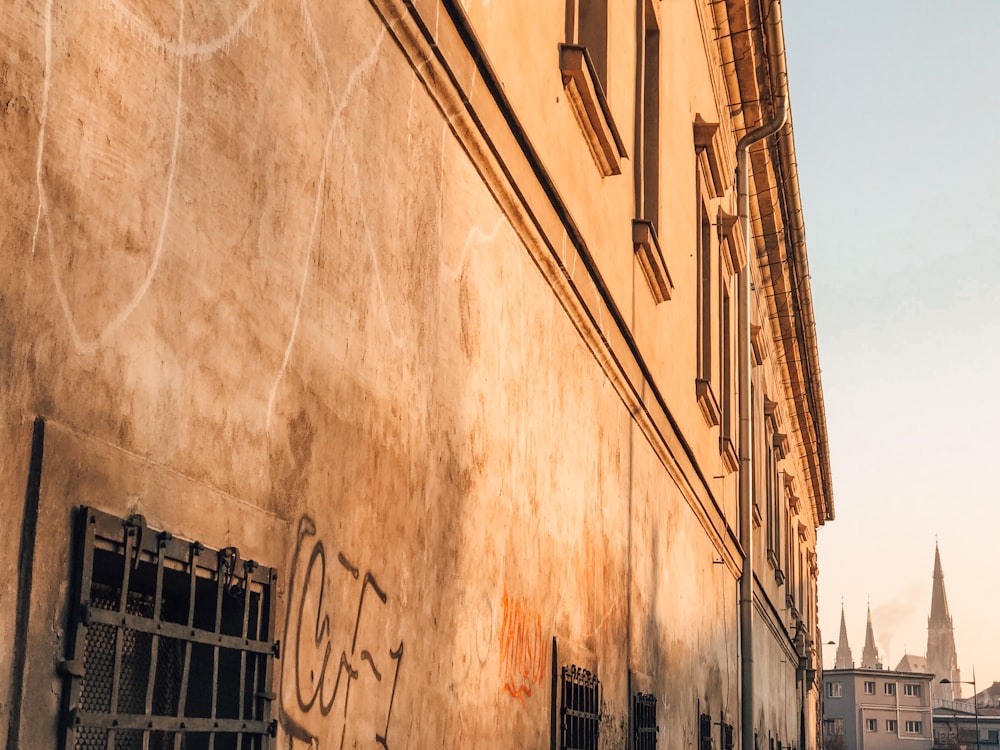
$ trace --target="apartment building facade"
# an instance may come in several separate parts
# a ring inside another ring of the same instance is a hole
[[[899,750],[903,748],[926,750],[933,746],[934,720],[932,713],[933,675],[926,673],[904,672],[890,670],[863,668],[859,669],[831,669],[823,672],[824,694],[823,722],[824,746],[829,750],[834,750],[839,747],[850,750]]]

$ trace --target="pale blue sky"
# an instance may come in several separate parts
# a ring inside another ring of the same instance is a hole
[[[876,639],[890,668],[905,652],[924,654],[935,540],[937,534],[963,679],[971,679],[974,664],[980,690],[1000,678],[1000,506],[994,484],[1000,461],[1000,173],[1000,0],[963,0],[950,4],[920,0],[842,0],[838,2],[787,0],[782,2],[797,153],[828,422],[837,519],[820,530],[820,620],[824,640],[837,640],[843,598],[851,647],[860,664],[869,597]],[[836,648],[825,647],[825,664],[830,665]]]

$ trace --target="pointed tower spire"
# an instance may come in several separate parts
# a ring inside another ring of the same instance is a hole
[[[927,662],[927,670],[935,675],[932,697],[948,700],[957,700],[960,696],[960,673],[958,668],[952,620],[948,608],[939,548],[936,542],[932,588],[931,611],[928,619]],[[948,678],[952,684],[940,685],[940,679]]]
[[[933,577],[932,598],[929,622],[946,623],[948,627],[952,627],[952,621],[949,610],[944,586],[943,573],[938,545],[936,543]]]
[[[834,668],[839,669],[853,669],[854,665],[853,658],[848,641],[847,631],[843,603],[842,604],[842,609],[839,639]]]
[[[862,655],[862,659],[861,668],[874,669],[882,668],[874,638],[870,606],[869,602],[867,617],[866,637]]]

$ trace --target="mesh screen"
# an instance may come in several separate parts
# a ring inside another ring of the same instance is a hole
[[[102,623],[93,623],[87,629],[84,663],[85,676],[82,682],[80,705],[81,709],[88,712],[105,713],[110,712],[111,696],[111,686],[114,669],[114,656],[116,628]]]
[[[100,728],[84,727],[76,730],[75,741],[74,746],[75,750],[106,750],[107,744],[107,730]]]

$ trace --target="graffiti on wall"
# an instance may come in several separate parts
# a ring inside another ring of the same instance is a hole
[[[338,738],[341,748],[350,734],[358,742],[366,742],[365,736],[358,738],[352,726],[375,726],[375,733],[366,740],[388,749],[391,716],[404,652],[403,640],[394,645],[384,643],[388,621],[388,596],[371,571],[363,571],[342,552],[329,553],[311,518],[303,515],[299,523],[287,595],[284,656],[281,667],[281,722],[289,737],[318,745],[320,739]]]
[[[541,684],[546,672],[548,652],[547,641],[542,634],[541,615],[513,599],[504,590],[503,601],[503,619],[499,637],[500,667],[504,683],[501,690],[517,698],[524,706],[524,698],[532,696],[532,686]]]

